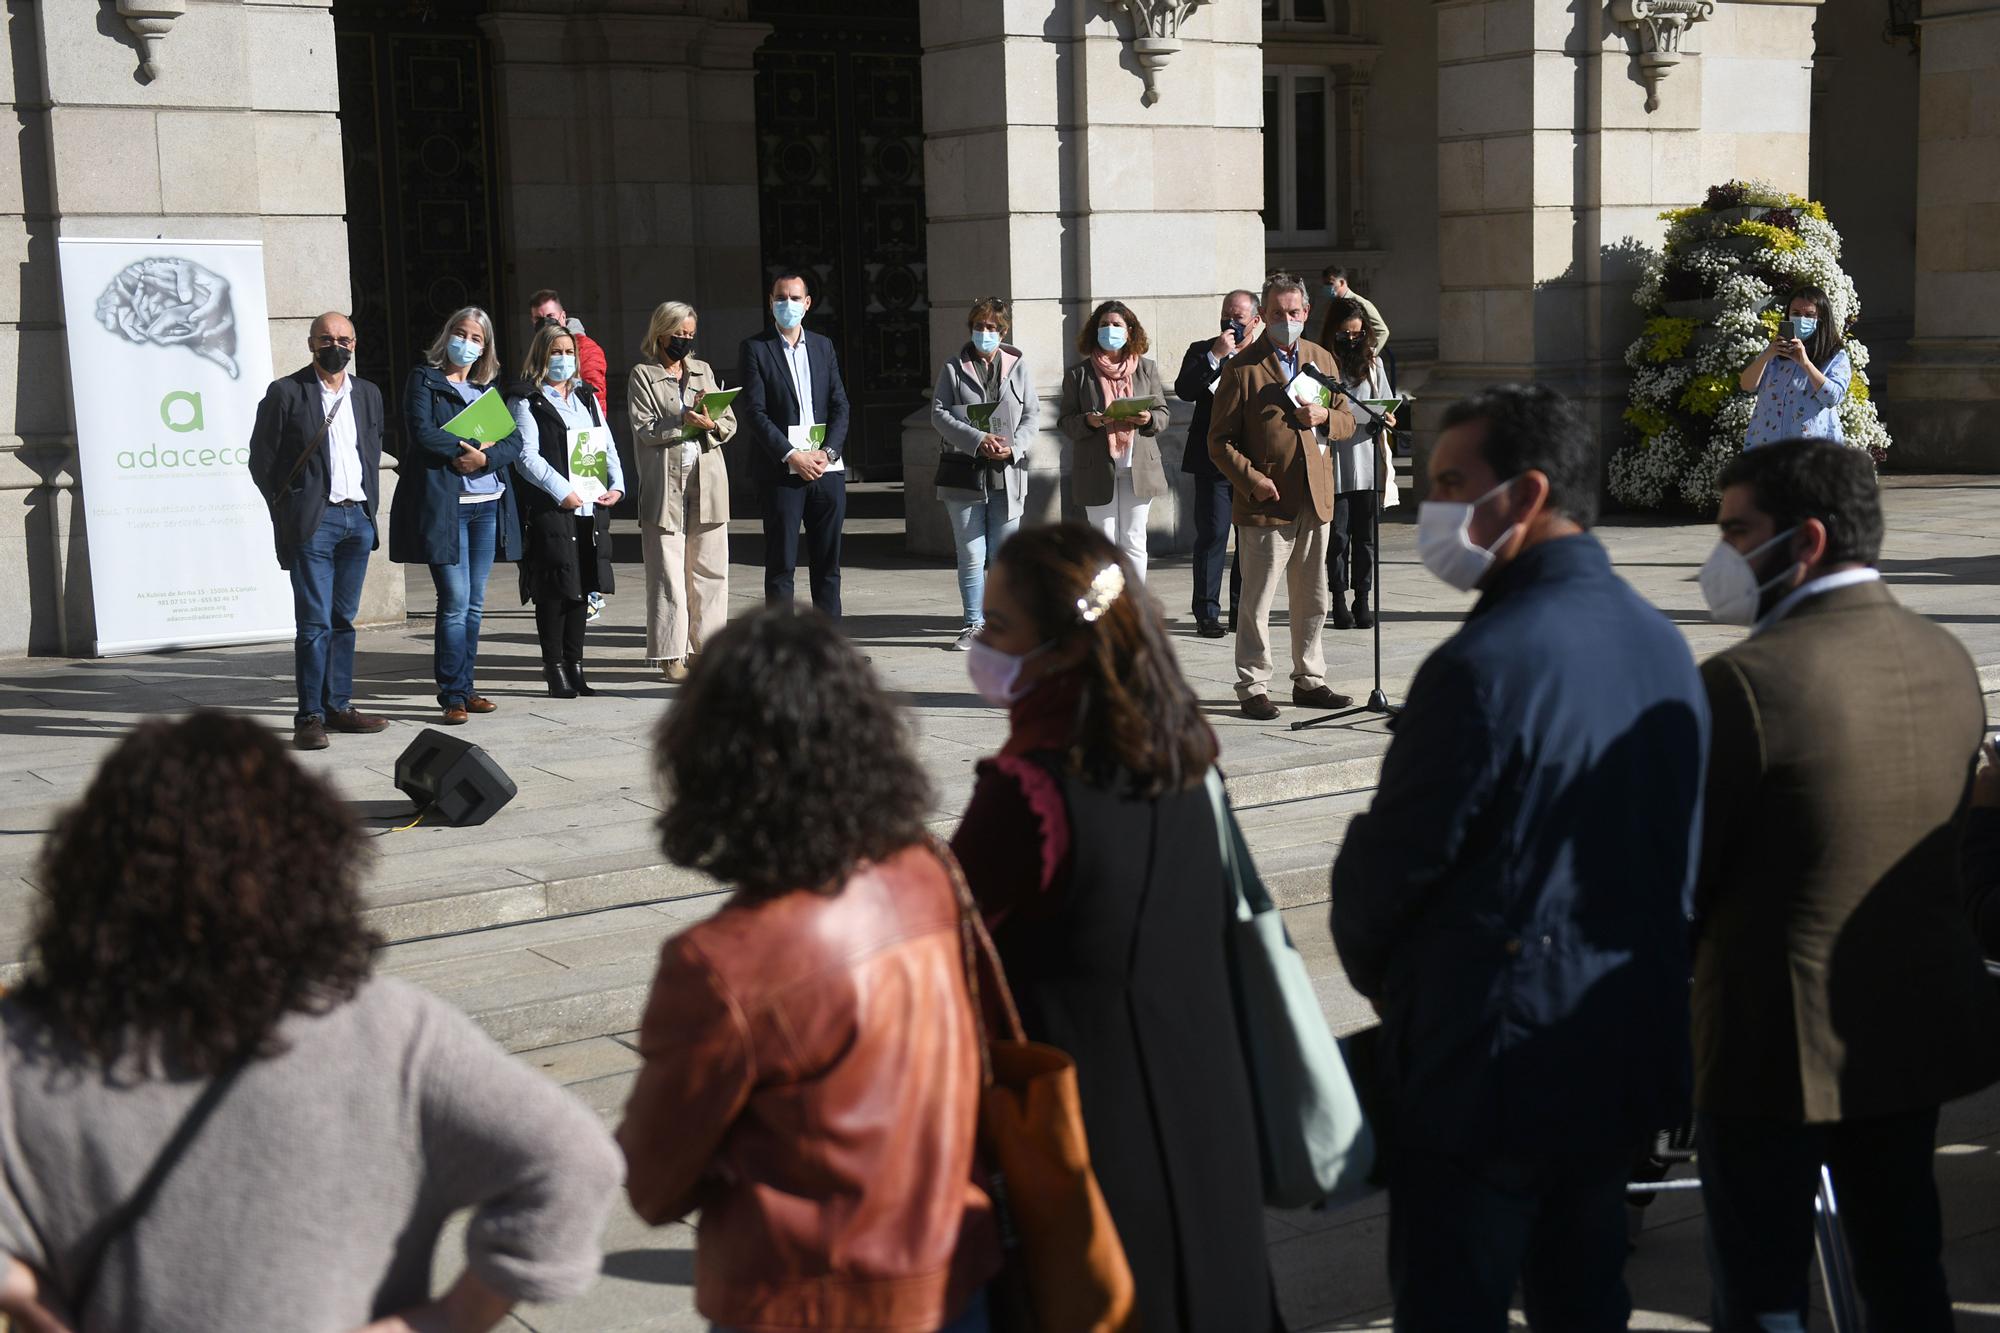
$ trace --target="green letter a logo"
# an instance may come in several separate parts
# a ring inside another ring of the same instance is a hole
[[[202,402],[199,394],[182,391],[175,391],[163,396],[160,407],[161,419],[168,429],[180,433],[196,432],[204,429]],[[173,410],[176,404],[186,404],[190,410],[190,415],[183,420],[176,421]]]

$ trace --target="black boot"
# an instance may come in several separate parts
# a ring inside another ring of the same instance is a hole
[[[1365,590],[1357,591],[1352,610],[1352,620],[1356,628],[1365,630],[1374,628],[1375,618],[1371,608],[1369,593]]]
[[[1332,589],[1330,599],[1330,618],[1335,630],[1350,630],[1356,627],[1356,618],[1350,611],[1346,602],[1344,589]]]
[[[563,664],[545,664],[544,671],[550,697],[567,699],[576,697],[577,691]]]
[[[586,682],[580,661],[568,661],[563,664],[563,670],[567,682],[575,694],[588,697],[599,693]]]

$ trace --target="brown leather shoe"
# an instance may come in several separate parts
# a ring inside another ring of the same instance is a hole
[[[295,750],[306,751],[323,750],[328,748],[329,742],[324,724],[318,717],[310,716],[297,724],[292,743]]]
[[[1279,715],[1279,709],[1269,698],[1267,694],[1260,693],[1251,696],[1241,701],[1240,710],[1245,717],[1259,721],[1274,721]]]
[[[468,720],[468,712],[466,708],[461,706],[446,706],[442,711],[441,721],[446,725],[455,726],[465,724]]]
[[[348,734],[374,734],[386,729],[389,724],[387,719],[377,716],[365,714],[354,708],[332,712],[327,719],[327,725],[331,730]]]
[[[497,710],[498,705],[482,696],[475,694],[467,698],[465,705],[465,712],[479,714],[488,714]]]
[[[1331,709],[1347,708],[1353,704],[1353,699],[1349,696],[1335,692],[1329,687],[1323,684],[1308,690],[1295,687],[1293,691],[1293,703],[1300,707]]]
[[[691,673],[687,660],[671,660],[660,662],[659,668],[664,680],[669,683],[680,683],[686,681]]]

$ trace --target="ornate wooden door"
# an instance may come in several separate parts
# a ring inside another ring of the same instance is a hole
[[[919,34],[915,0],[893,0],[865,8],[838,0],[770,0],[752,5],[752,17],[776,27],[757,54],[756,92],[762,255],[766,276],[792,266],[811,274],[814,303],[807,325],[834,340],[853,409],[849,462],[870,480],[901,475],[901,421],[930,394]]]
[[[466,0],[406,0],[394,4],[334,0],[351,272],[360,374],[381,386],[392,401],[385,425],[392,436],[399,432],[400,414],[393,405],[405,378],[451,312],[469,304],[485,307],[496,320],[501,348],[507,350],[506,310],[496,308],[498,264],[493,125],[487,41],[472,22],[482,5]]]

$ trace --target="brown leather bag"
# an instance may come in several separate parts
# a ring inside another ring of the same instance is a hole
[[[1016,1006],[991,939],[952,851],[940,841],[935,845],[957,892],[968,989],[981,1030],[980,1142],[991,1171],[987,1184],[1001,1227],[1006,1266],[991,1290],[994,1327],[1014,1333],[1130,1333],[1138,1327],[1135,1286],[1125,1254],[1090,1163],[1074,1061],[1057,1048],[1026,1040]]]

